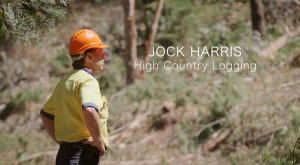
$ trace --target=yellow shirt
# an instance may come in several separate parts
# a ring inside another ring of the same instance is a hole
[[[54,120],[55,134],[56,140],[61,141],[70,142],[74,142],[90,138],[91,136],[86,125],[85,120],[83,114],[83,108],[88,107],[93,107],[99,112],[100,124],[100,132],[105,146],[109,145],[107,126],[108,112],[108,102],[106,98],[101,96],[100,90],[98,82],[91,72],[86,69],[82,69],[80,70],[74,70],[63,78],[57,85],[51,97],[49,98],[41,112],[41,114],[50,119]]]

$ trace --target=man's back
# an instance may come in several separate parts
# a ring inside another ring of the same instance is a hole
[[[60,81],[54,90],[53,94],[49,100],[46,104],[43,110],[47,112],[48,109],[53,112],[54,117],[55,115],[55,131],[56,139],[60,141],[71,142],[77,141],[91,137],[84,120],[82,106],[91,106],[99,110],[101,104],[101,96],[98,83],[96,79],[89,73],[82,69],[80,70],[73,70]],[[53,110],[50,109],[53,108]]]

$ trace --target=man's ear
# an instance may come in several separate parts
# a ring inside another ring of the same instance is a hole
[[[91,55],[92,57],[92,52],[91,54],[90,52],[86,54],[87,58],[91,60],[92,59]]]
[[[90,53],[86,53],[84,59],[85,63],[84,61],[85,64],[89,64],[91,60],[91,54]]]

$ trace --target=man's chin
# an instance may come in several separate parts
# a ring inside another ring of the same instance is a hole
[[[99,69],[98,67],[94,74],[96,74],[97,75],[102,73],[104,69],[104,67],[103,66],[99,66]]]

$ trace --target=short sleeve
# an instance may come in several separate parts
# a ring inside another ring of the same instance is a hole
[[[53,94],[47,101],[45,105],[41,111],[40,113],[44,116],[51,120],[54,120],[54,107]]]
[[[96,79],[94,80],[89,80],[83,83],[80,89],[80,96],[82,103],[82,108],[91,107],[95,108],[98,113],[100,108],[101,108],[102,102],[100,90],[99,85]]]

